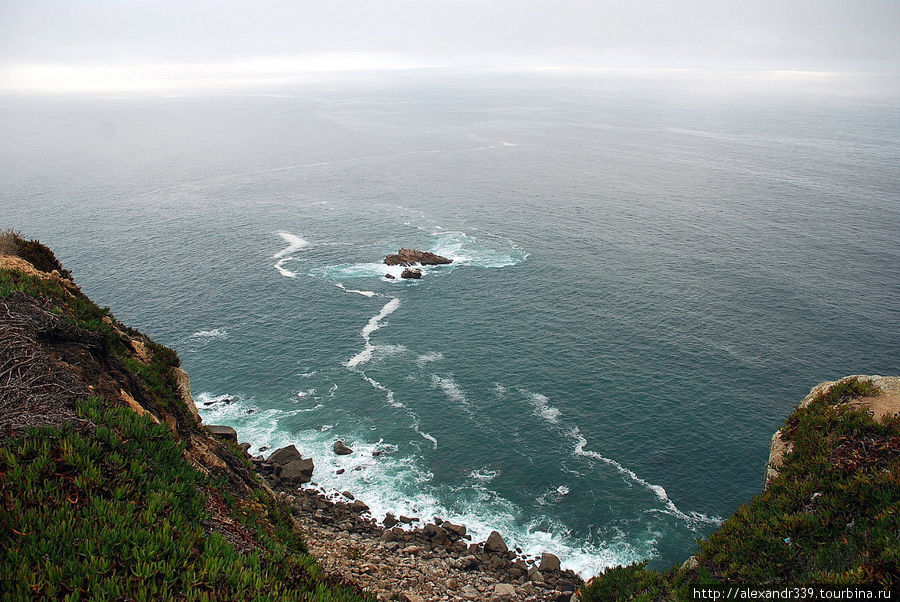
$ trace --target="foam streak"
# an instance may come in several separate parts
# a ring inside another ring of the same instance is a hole
[[[380,328],[380,322],[398,308],[401,301],[397,298],[392,298],[382,309],[377,315],[370,318],[366,325],[361,331],[361,335],[365,343],[364,349],[345,364],[348,368],[352,369],[367,362],[371,359],[375,347],[371,342],[371,335]]]

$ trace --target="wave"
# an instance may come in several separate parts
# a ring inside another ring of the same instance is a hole
[[[365,327],[361,330],[361,335],[365,343],[364,349],[345,363],[345,366],[352,369],[371,360],[375,347],[371,342],[370,338],[372,334],[380,328],[382,320],[395,311],[400,306],[400,300],[397,298],[393,298],[387,303],[386,303],[378,314],[369,319]]]
[[[596,451],[585,451],[587,441],[576,426],[569,434],[576,443],[574,455],[588,457],[599,460],[611,466],[629,480],[653,492],[664,506],[667,513],[680,519],[686,523],[688,527],[694,530],[702,524],[720,525],[723,521],[720,517],[711,517],[698,512],[685,513],[679,509],[669,497],[666,491],[662,486],[653,484],[640,477],[633,471],[625,467],[615,460],[606,457]]]
[[[488,233],[474,237],[463,231],[450,231],[436,228],[430,234],[436,239],[428,250],[453,260],[452,266],[471,266],[485,268],[497,268],[515,265],[527,259],[528,253],[524,252],[510,239]]]
[[[273,255],[273,259],[279,259],[289,255],[295,251],[308,246],[309,242],[299,236],[286,232],[278,232],[278,235],[281,236],[284,241],[288,243],[288,246]]]
[[[189,336],[189,340],[208,340],[218,338],[228,338],[228,332],[223,327],[210,330],[201,330],[193,333]]]
[[[465,394],[456,381],[451,377],[443,377],[436,374],[431,374],[431,384],[432,388],[440,388],[449,400],[458,404],[468,411],[469,408],[469,402]]]
[[[439,352],[432,352],[419,355],[415,361],[416,366],[421,369],[424,365],[428,363],[440,361],[444,359],[443,353]]]
[[[529,401],[533,409],[533,413],[547,422],[551,424],[558,424],[561,412],[558,408],[549,405],[549,401],[548,397],[542,394],[528,391],[524,389],[519,390]]]
[[[199,407],[205,422],[230,425],[237,429],[240,440],[251,442],[250,452],[258,455],[264,445],[267,453],[292,443],[306,457],[315,458],[314,480],[327,495],[336,495],[348,489],[369,506],[373,517],[382,521],[386,514],[414,516],[426,521],[437,515],[466,526],[475,540],[485,540],[492,530],[500,531],[511,548],[520,547],[525,555],[535,557],[546,551],[561,557],[563,568],[570,568],[587,579],[610,566],[623,565],[652,556],[655,552],[653,540],[630,542],[623,533],[593,544],[569,533],[566,526],[543,514],[523,524],[521,507],[485,486],[500,474],[499,470],[483,467],[471,471],[448,498],[448,488],[434,485],[434,474],[428,470],[421,456],[398,454],[399,447],[379,439],[372,442],[370,432],[362,427],[337,432],[340,427],[328,424],[297,431],[291,417],[319,406],[289,410],[257,407],[251,400],[237,395],[218,395],[204,391],[197,396],[198,401],[228,400],[233,402]],[[333,442],[340,437],[355,451],[352,455],[340,456],[333,453]],[[429,433],[419,430],[419,435],[436,447],[437,442]],[[414,427],[418,429],[418,420],[412,412],[408,412],[414,419]],[[557,496],[562,496],[558,487],[552,491]],[[389,389],[374,381],[383,390]]]
[[[473,470],[469,475],[469,477],[478,481],[485,482],[489,482],[495,479],[501,472],[497,470],[493,470],[486,468],[481,468],[483,469]]]
[[[372,297],[377,295],[377,293],[373,291],[350,289],[346,288],[342,283],[339,282],[334,285],[349,293],[353,293],[362,295],[368,297]]]
[[[310,272],[311,276],[318,277],[333,281],[358,279],[363,278],[380,278],[394,283],[405,282],[416,282],[400,278],[404,266],[389,266],[383,263],[367,262],[366,263],[342,264],[314,269]],[[389,273],[394,279],[385,278]],[[423,275],[427,275],[427,270],[423,270]]]

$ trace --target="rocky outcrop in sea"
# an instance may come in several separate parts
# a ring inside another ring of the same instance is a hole
[[[430,252],[425,252],[407,248],[400,248],[397,254],[390,254],[385,257],[384,263],[389,266],[402,266],[407,267],[417,265],[439,265],[452,263],[452,259],[447,258]]]

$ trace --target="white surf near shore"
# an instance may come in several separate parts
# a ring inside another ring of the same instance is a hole
[[[398,447],[382,440],[370,441],[366,432],[339,432],[330,425],[293,433],[282,422],[299,413],[314,410],[316,406],[291,410],[265,409],[235,395],[216,395],[206,392],[196,396],[200,412],[206,424],[230,424],[237,429],[241,440],[251,443],[250,454],[266,454],[292,443],[306,457],[312,457],[315,462],[314,480],[325,494],[336,495],[348,490],[369,506],[373,517],[382,521],[387,513],[418,517],[423,525],[438,516],[459,524],[465,524],[474,541],[484,541],[493,530],[498,530],[511,548],[520,547],[525,555],[538,556],[543,552],[552,552],[563,560],[562,565],[588,578],[609,567],[641,560],[653,553],[654,541],[648,541],[639,549],[625,539],[623,534],[595,546],[570,535],[567,528],[543,515],[525,524],[520,523],[521,508],[487,487],[501,472],[486,467],[470,470],[452,490],[452,501],[448,500],[446,488],[433,486],[434,474],[426,468],[418,455],[398,455]],[[339,438],[355,451],[351,455],[339,456],[333,452],[333,443]],[[564,495],[558,488],[552,492],[558,496]]]

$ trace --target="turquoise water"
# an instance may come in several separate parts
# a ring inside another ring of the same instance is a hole
[[[678,98],[534,86],[516,91],[450,85],[416,88],[294,90],[281,95],[191,98],[2,100],[0,162],[2,222],[50,244],[91,297],[181,354],[205,422],[233,425],[255,449],[293,444],[316,460],[315,481],[326,489],[351,490],[381,516],[388,511],[464,522],[480,537],[495,528],[527,552],[552,551],[586,577],[614,564],[647,558],[658,568],[684,560],[719,521],[760,490],[770,435],[812,385],[851,373],[899,373],[900,294],[900,111],[897,106],[847,101],[757,98]],[[404,245],[453,257],[453,265],[429,268],[421,281],[386,280],[382,258]],[[330,449],[339,437],[357,451],[339,458]]]

